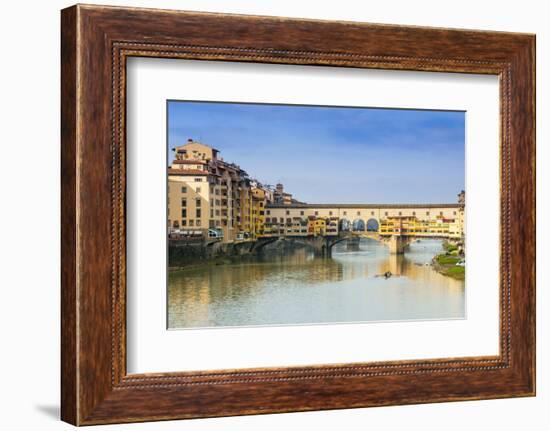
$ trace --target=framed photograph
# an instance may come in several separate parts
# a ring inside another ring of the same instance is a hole
[[[527,396],[535,395],[535,35],[523,34],[79,5],[62,10],[62,386],[61,419],[76,425],[84,425]]]

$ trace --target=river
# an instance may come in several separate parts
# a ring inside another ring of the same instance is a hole
[[[281,253],[267,252],[239,262],[170,272],[168,278],[168,327],[172,329],[182,328],[302,324],[432,319],[448,319],[465,318],[465,282],[441,275],[428,265],[432,257],[443,250],[441,240],[425,240],[411,244],[405,255],[391,255],[386,246],[370,239],[362,239],[358,251],[347,251],[345,242],[334,246],[331,258],[318,258],[306,249],[298,249],[281,257]],[[388,279],[380,275],[388,271],[393,274]]]

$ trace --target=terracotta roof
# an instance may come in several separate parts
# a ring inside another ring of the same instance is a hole
[[[170,175],[191,176],[207,176],[208,172],[207,171],[192,169],[174,169],[168,168],[168,174]]]
[[[175,160],[174,159],[173,164],[205,164],[208,162],[201,160]]]

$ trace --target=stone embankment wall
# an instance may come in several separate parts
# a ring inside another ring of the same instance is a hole
[[[215,263],[222,263],[243,257],[265,252],[272,252],[283,253],[288,252],[305,246],[302,244],[298,244],[293,241],[278,241],[272,242],[260,248],[256,247],[256,242],[225,243],[217,242],[207,242],[199,241],[195,242],[179,241],[170,241],[168,246],[169,264],[169,268],[181,268],[200,264]]]

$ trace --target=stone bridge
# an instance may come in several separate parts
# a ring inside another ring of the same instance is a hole
[[[300,236],[295,236],[289,235],[283,236],[263,237],[250,244],[250,253],[258,252],[267,245],[277,242],[288,241],[311,248],[317,256],[330,257],[332,253],[333,246],[341,242],[347,242],[347,246],[348,250],[359,250],[359,242],[361,238],[368,238],[387,244],[391,254],[403,254],[407,246],[411,243],[414,238],[409,236],[399,235],[381,235],[376,232],[349,232],[345,231],[336,235]]]

